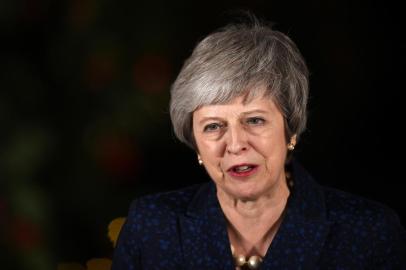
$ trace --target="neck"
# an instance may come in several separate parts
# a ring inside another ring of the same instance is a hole
[[[219,200],[221,207],[224,212],[234,216],[242,218],[247,221],[251,220],[255,221],[259,218],[269,215],[281,214],[285,206],[290,193],[286,181],[281,181],[275,188],[260,196],[256,198],[248,200],[235,197],[225,192],[221,189],[217,189],[217,196]]]
[[[231,243],[240,254],[250,255],[257,255],[264,256],[281,222],[283,213],[290,193],[285,180],[280,185],[272,191],[254,200],[243,200],[229,195],[218,189],[217,194],[221,207],[228,221],[228,234]]]

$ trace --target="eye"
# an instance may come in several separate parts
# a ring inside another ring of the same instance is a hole
[[[264,124],[265,120],[263,118],[257,117],[251,117],[247,119],[246,122],[247,124],[252,125],[260,125]]]
[[[207,125],[204,128],[204,132],[211,132],[219,130],[223,125],[222,125],[218,123],[211,123]]]

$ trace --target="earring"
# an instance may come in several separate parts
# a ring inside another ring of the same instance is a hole
[[[290,142],[287,146],[287,147],[289,151],[293,151],[295,149],[296,139],[296,134],[292,136]]]
[[[199,154],[198,157],[198,161],[199,165],[203,165],[203,162]]]

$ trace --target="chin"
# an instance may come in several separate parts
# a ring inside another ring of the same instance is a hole
[[[234,197],[241,200],[254,200],[256,199],[260,196],[261,192],[259,190],[255,189],[248,189],[250,188],[242,189],[240,188],[236,189],[234,188],[230,190],[230,192],[232,195]]]

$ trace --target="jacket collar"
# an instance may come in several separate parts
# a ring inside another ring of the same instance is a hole
[[[235,268],[230,248],[229,238],[228,240],[226,219],[222,211],[216,195],[216,188],[213,182],[209,182],[202,185],[190,204],[186,214],[179,217],[181,236],[181,243],[183,250],[184,261],[186,264],[186,269],[192,269],[196,270],[201,269],[235,270]],[[190,260],[190,258],[195,258],[197,253],[200,260]]]
[[[320,256],[327,235],[331,224],[327,221],[325,200],[323,190],[304,169],[301,165],[293,160],[291,167],[294,183],[285,211],[285,216],[279,229],[265,257],[263,265],[263,269],[283,268],[284,269],[297,269],[299,265],[303,269],[314,269]]]
[[[309,267],[314,266],[317,261],[329,230],[329,224],[326,218],[325,202],[322,188],[318,185],[306,171],[296,161],[292,161],[290,168],[294,180],[294,184],[285,211],[285,216],[279,229],[264,259],[262,268],[267,269],[275,267],[293,269],[299,266]],[[218,264],[215,266],[221,269],[234,269],[226,226],[226,220],[216,196],[216,188],[213,181],[202,185],[190,204],[185,216],[182,219],[183,224],[189,223],[192,226],[199,224],[202,231],[205,235],[207,243],[204,247],[201,247],[206,254],[218,258]],[[188,238],[196,238],[191,231],[184,230]],[[201,239],[196,239],[191,245],[198,246]],[[186,253],[192,251],[185,246],[184,249]]]

